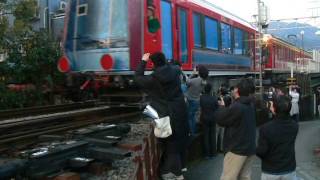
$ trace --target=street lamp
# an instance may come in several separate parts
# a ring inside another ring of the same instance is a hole
[[[301,38],[302,42],[301,41],[302,47],[302,67],[303,69],[302,70],[304,71],[304,58],[305,60],[304,55],[304,34],[305,32],[303,30],[299,33],[301,34]]]

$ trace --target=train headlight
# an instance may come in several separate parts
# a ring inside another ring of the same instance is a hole
[[[70,62],[66,56],[64,56],[60,58],[58,62],[58,70],[61,72],[65,73],[70,71],[71,70],[71,66]]]
[[[100,61],[100,63],[103,69],[105,70],[109,70],[113,68],[114,62],[114,61],[111,55],[107,54],[103,55]]]
[[[268,42],[271,38],[271,36],[267,34],[265,35],[264,35],[262,40],[263,40],[264,43],[268,43]]]

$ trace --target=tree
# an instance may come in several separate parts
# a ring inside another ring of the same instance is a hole
[[[52,90],[54,84],[61,84],[63,81],[63,75],[58,72],[56,64],[61,54],[59,43],[45,30],[41,30],[38,32],[32,31],[32,24],[37,5],[35,0],[31,0],[9,1],[12,3],[3,4],[4,0],[0,0],[0,6],[2,12],[12,13],[15,18],[13,26],[9,27],[7,18],[0,19],[0,53],[5,51],[8,55],[8,57],[5,62],[0,62],[0,77],[1,77],[5,77],[5,81],[1,81],[2,78],[0,78],[0,92],[2,95],[2,101],[0,101],[0,109],[3,108],[22,107],[36,104],[40,105],[44,103],[47,95],[45,92],[53,92],[48,90]],[[35,89],[22,92],[17,92],[13,93],[8,91],[6,87],[9,83],[22,84],[34,84]]]

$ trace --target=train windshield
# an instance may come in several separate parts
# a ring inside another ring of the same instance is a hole
[[[68,30],[67,41],[72,41],[73,43],[69,43],[69,50],[71,45],[74,49],[80,50],[101,49],[123,47],[128,47],[128,13],[127,0],[88,0],[86,1],[82,1],[78,4],[79,1],[73,1],[71,5],[70,14],[68,25]],[[71,30],[74,33],[70,33]],[[76,45],[76,47],[72,46]],[[68,44],[67,47],[68,50]]]

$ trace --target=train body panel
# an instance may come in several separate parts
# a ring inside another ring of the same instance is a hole
[[[67,31],[64,45],[64,52],[70,63],[71,71],[79,72],[94,71],[92,72],[111,71],[126,71],[130,70],[130,65],[129,58],[130,54],[129,39],[128,16],[128,5],[127,0],[111,1],[113,0],[97,0],[93,1],[85,0],[71,0],[69,8],[67,22]],[[108,55],[109,58],[104,58],[104,55]]]
[[[109,68],[104,69],[101,61],[103,58],[103,56],[107,54],[111,56],[113,60],[113,64],[109,64],[110,68],[109,71],[129,71],[130,69],[130,65],[128,60],[129,58],[129,48],[111,48],[109,49],[98,49],[90,50],[78,51],[74,53],[69,53],[71,54],[67,57],[71,57],[73,66],[72,68],[74,72],[102,72]],[[104,66],[108,68],[108,65]],[[108,64],[108,62],[105,63]]]
[[[163,51],[168,59],[179,60],[182,64],[184,70],[191,70],[197,65],[202,64],[206,66],[211,70],[220,70],[233,71],[252,70],[254,65],[252,58],[254,51],[255,41],[254,35],[256,31],[250,24],[218,8],[199,0],[181,1],[149,0],[121,0],[117,1],[107,0],[98,0],[94,1],[84,0],[71,0],[69,4],[69,11],[67,12],[65,37],[64,46],[64,53],[70,65],[70,72],[93,72],[111,74],[114,72],[127,74],[134,71],[141,57],[144,52],[150,52]],[[159,30],[151,31],[149,26],[150,24],[150,10],[154,19],[158,20],[159,26]],[[108,55],[111,62],[102,62],[104,55]],[[148,67],[152,68],[150,64]]]
[[[205,65],[210,71],[210,75],[219,74],[237,76],[244,76],[250,74],[256,74],[260,67],[258,41],[260,41],[257,29],[248,22],[203,0],[123,0],[70,0],[66,16],[64,44],[64,56],[57,66],[64,72],[80,73],[88,74],[92,77],[96,76],[101,79],[118,83],[124,80],[129,82],[119,84],[132,84],[133,74],[144,53],[160,51],[164,52],[168,60],[177,60],[181,62],[183,70],[188,74],[198,65]],[[292,69],[301,72],[300,66],[308,67],[311,58],[310,54],[278,38],[271,37],[265,47],[268,51],[268,57],[264,57],[263,70],[278,72],[288,72]],[[148,70],[152,70],[152,64],[147,65]]]
[[[192,68],[200,64],[207,66],[211,70],[221,69],[229,71],[238,71],[243,69],[252,70],[253,68],[252,56],[254,53],[255,40],[254,35],[256,31],[250,24],[214,6],[203,1],[196,1],[192,0],[186,1],[174,1],[170,2],[162,0],[155,0],[154,4],[160,10],[156,14],[160,12],[159,16],[161,25],[161,33],[157,32],[149,37],[149,31],[145,30],[145,52],[152,52],[159,49],[163,51],[168,59],[174,59],[180,61],[184,70],[192,70]]]
[[[145,1],[139,0],[128,0],[128,10],[129,30],[129,39],[130,55],[130,59],[127,60],[130,62],[130,68],[131,70],[135,70],[137,66],[141,59],[144,49],[143,50],[144,44],[144,27],[143,25],[145,21],[144,16],[144,5]]]
[[[193,52],[193,62],[196,64],[201,64],[207,66],[209,69],[214,70],[230,70],[235,69],[240,71],[243,70],[250,71],[252,66],[252,61],[250,57],[238,56],[231,55],[202,50],[197,50],[196,48]]]

